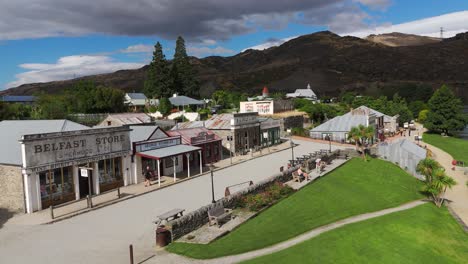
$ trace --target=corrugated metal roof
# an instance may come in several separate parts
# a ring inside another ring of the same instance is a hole
[[[131,131],[130,132],[130,138],[131,142],[136,142],[140,141],[149,140],[150,136],[154,133],[154,131],[158,129],[158,126],[128,126],[133,130]]]
[[[22,161],[21,146],[19,141],[23,135],[69,131],[89,129],[89,127],[67,120],[6,120],[0,122],[0,164],[22,165]]]
[[[194,128],[200,127],[204,127],[204,121],[189,121],[187,122],[181,122],[176,124],[171,130],[183,129]]]
[[[143,152],[138,152],[137,155],[149,157],[160,158],[165,158],[182,154],[194,151],[201,150],[201,148],[187,145],[181,145],[183,144],[179,145],[153,150],[151,150]]]
[[[190,145],[191,143],[191,138],[196,137],[201,133],[206,133],[209,135],[214,135],[214,141],[222,140],[216,134],[209,130],[203,127],[198,127],[196,128],[181,129],[168,131],[166,132],[171,136],[181,136],[182,138],[182,143],[185,144]]]
[[[22,96],[6,95],[1,97],[2,101],[7,102],[32,102],[36,101],[36,97],[34,96]]]
[[[369,115],[374,115],[378,117],[385,116],[384,114],[372,109],[365,106],[361,106],[341,116],[338,116],[310,130],[312,132],[328,132],[326,131],[346,132],[351,130],[351,128],[360,125],[367,125],[367,120],[368,122]],[[363,113],[369,113],[367,114],[359,114],[359,111],[355,110],[363,110]]]
[[[109,118],[110,117],[117,120],[123,124],[129,124],[127,125],[133,124],[137,124],[150,123],[151,121],[151,117],[144,113],[122,113],[118,114],[109,114]]]
[[[233,114],[227,113],[223,114],[221,114],[215,115],[211,118],[205,121],[205,127],[211,130],[211,129],[218,130],[222,130],[231,129],[231,121],[233,118]]]
[[[418,158],[422,159],[426,158],[427,151],[416,144],[406,139],[402,139],[404,140],[401,140],[400,147],[404,150],[417,156]]]
[[[142,100],[146,100],[148,98],[142,93],[127,93],[128,97],[134,100],[138,100],[138,99]]]
[[[204,104],[203,101],[198,100],[185,96],[175,96],[177,97],[173,97],[169,98],[170,101],[172,105],[176,106],[180,106],[197,105],[202,105]]]

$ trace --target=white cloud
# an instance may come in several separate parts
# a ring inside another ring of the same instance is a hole
[[[267,49],[271,47],[278,46],[290,40],[299,37],[297,36],[292,36],[294,37],[290,37],[281,39],[273,39],[261,44],[254,46],[246,48],[243,50],[241,51],[243,52],[249,49],[259,50],[263,50]]]
[[[379,34],[396,32],[420,35],[434,37],[440,37],[440,28],[443,27],[445,31],[444,33],[444,37],[451,37],[459,33],[468,31],[468,11],[461,11],[432,17],[394,25],[383,25],[366,30],[345,33],[340,35],[348,35],[360,37],[365,37],[371,34]]]
[[[136,44],[138,45],[133,45],[119,51],[122,53],[149,53],[153,51],[154,49],[154,47],[150,45],[140,44]]]
[[[90,75],[97,74],[108,73],[124,69],[137,69],[145,65],[141,63],[134,63],[118,62],[107,56],[77,55],[62,57],[55,63],[51,64],[42,64],[32,63],[22,64],[18,66],[28,71],[16,75],[16,80],[7,84],[6,88],[16,87],[23,84],[30,83],[46,82],[60,80],[65,80]]]

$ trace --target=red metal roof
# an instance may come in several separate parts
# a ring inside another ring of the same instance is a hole
[[[222,139],[213,132],[203,127],[199,127],[197,128],[193,128],[174,130],[166,131],[169,136],[181,136],[182,138],[182,144],[191,145],[191,138],[198,137],[201,133],[205,133],[208,135],[214,135],[214,140],[210,140],[206,142],[218,141]]]

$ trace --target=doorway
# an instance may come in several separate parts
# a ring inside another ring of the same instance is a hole
[[[89,177],[86,177],[82,176],[81,171],[81,169],[78,169],[79,179],[79,183],[80,199],[85,198],[89,194],[88,179],[91,181],[91,193],[94,194],[94,188],[93,183],[92,170],[88,170],[88,176]]]

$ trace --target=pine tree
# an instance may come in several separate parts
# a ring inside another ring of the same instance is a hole
[[[190,64],[188,56],[186,51],[185,42],[183,38],[179,36],[177,39],[171,74],[171,78],[173,81],[173,89],[179,93],[187,96],[194,97],[199,96],[199,83],[195,76],[195,73],[191,64]]]
[[[167,97],[172,95],[171,84],[171,79],[169,75],[169,68],[168,63],[163,52],[162,46],[158,41],[154,47],[153,58],[148,70],[147,77],[144,84],[144,91],[145,95],[149,98],[154,98]]]
[[[429,130],[442,132],[447,133],[450,131],[455,131],[463,129],[466,123],[465,117],[463,115],[462,108],[463,106],[461,100],[455,96],[451,90],[445,85],[444,85],[435,92],[431,98],[428,103],[429,111],[426,120],[425,125]]]

